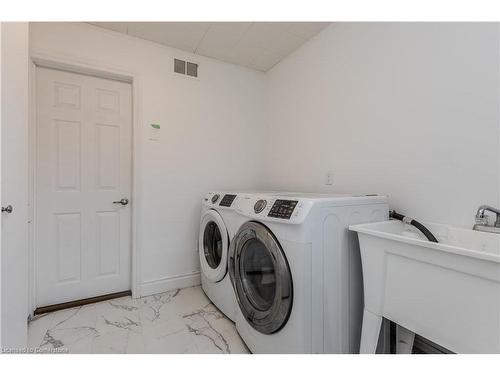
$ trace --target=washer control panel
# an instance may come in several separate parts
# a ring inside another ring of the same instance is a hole
[[[231,206],[237,195],[233,194],[225,194],[219,204],[219,206],[227,207],[231,207]]]
[[[276,199],[268,214],[268,217],[284,219],[290,219],[295,208],[298,202],[297,200],[288,200]]]

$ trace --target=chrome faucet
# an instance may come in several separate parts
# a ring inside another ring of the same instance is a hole
[[[475,216],[475,225],[473,226],[473,230],[489,232],[498,233],[500,234],[500,209],[498,209],[488,205],[481,205],[478,209]],[[489,211],[497,215],[493,225],[489,225],[488,219],[488,215],[485,214],[486,211]]]

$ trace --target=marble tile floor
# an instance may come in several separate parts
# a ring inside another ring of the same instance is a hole
[[[248,353],[248,350],[236,331],[234,324],[221,313],[209,300],[199,286],[154,295],[134,300],[130,297],[125,297],[37,316],[28,325],[28,347],[42,353],[170,353],[174,354],[185,353],[197,354],[234,353]]]

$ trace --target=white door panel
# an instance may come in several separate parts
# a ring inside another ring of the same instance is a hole
[[[130,290],[130,205],[123,206],[112,202],[131,197],[131,84],[38,67],[36,74],[37,78],[37,148],[35,189],[36,225],[35,242],[37,257],[37,305],[42,306],[126,290]]]
[[[0,22],[1,54],[0,58],[1,92],[1,206],[12,205],[14,211],[1,213],[0,289],[0,347],[9,348],[21,348],[26,346],[28,307],[28,206],[28,109],[28,42],[29,30],[28,23],[8,22]]]

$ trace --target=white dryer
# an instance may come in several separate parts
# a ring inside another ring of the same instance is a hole
[[[363,304],[362,276],[358,242],[356,236],[348,231],[349,224],[388,220],[387,197],[381,196],[328,195],[292,193],[276,193],[272,194],[254,194],[241,197],[236,204],[236,211],[244,223],[240,226],[233,239],[230,248],[229,270],[238,305],[236,312],[236,328],[249,349],[255,353],[358,353],[359,349]]]
[[[235,193],[219,193],[209,193],[202,199],[202,206],[200,228],[198,244],[201,270],[201,276],[202,288],[208,297],[218,309],[222,311],[227,317],[233,321],[235,320],[236,300],[228,273],[228,250],[231,239],[234,235],[237,228],[236,220],[237,216],[234,208],[238,195]]]

